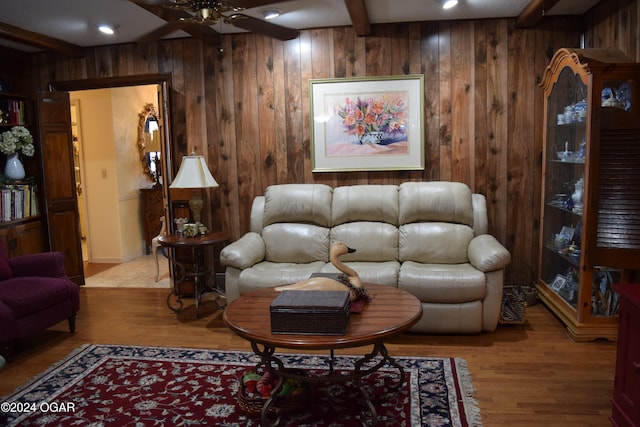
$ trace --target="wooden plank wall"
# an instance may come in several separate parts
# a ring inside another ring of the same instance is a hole
[[[44,54],[34,54],[35,88],[46,89],[50,81],[124,76],[151,73],[172,73],[171,108],[173,157],[176,162],[194,148],[208,158],[209,166],[222,188],[211,192],[212,228],[229,230],[235,240],[248,230],[251,201],[269,185],[284,183],[324,183],[332,185],[400,183],[406,181],[454,180],[464,182],[487,197],[490,230],[512,253],[513,263],[509,273],[512,281],[530,280],[530,268],[537,266],[541,170],[542,92],[537,86],[554,51],[561,47],[579,47],[583,30],[587,47],[619,47],[638,60],[640,56],[637,36],[638,0],[609,0],[584,17],[546,17],[533,29],[515,29],[515,19],[432,22],[373,26],[373,35],[361,38],[349,27],[304,30],[297,39],[284,42],[253,34],[223,35],[220,50],[191,39],[158,41],[139,45],[123,45],[87,48],[85,58],[71,59]],[[318,173],[311,172],[308,79],[315,78],[412,74],[425,75],[425,171]]]

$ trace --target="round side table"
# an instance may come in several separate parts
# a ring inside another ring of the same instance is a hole
[[[180,291],[179,284],[188,278],[193,278],[195,287],[196,316],[199,317],[199,307],[201,296],[207,289],[218,293],[224,295],[217,287],[213,288],[207,286],[207,277],[212,274],[215,274],[215,267],[205,265],[204,250],[208,246],[224,242],[229,240],[230,236],[227,232],[219,231],[216,232],[210,232],[192,237],[188,237],[175,235],[168,235],[160,236],[158,240],[159,244],[163,247],[174,249],[168,254],[164,251],[174,267],[174,285],[167,298],[167,306],[176,313],[180,312],[183,308],[182,295]],[[191,250],[192,256],[192,263],[191,268],[187,268],[184,264],[178,261],[175,255],[175,249],[180,248],[186,248]],[[172,305],[172,297],[177,296],[176,306]]]

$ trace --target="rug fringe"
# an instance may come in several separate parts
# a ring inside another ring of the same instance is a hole
[[[459,377],[461,381],[459,381],[462,393],[468,425],[472,427],[482,427],[482,419],[478,405],[479,402],[474,398],[475,390],[473,386],[470,372],[469,372],[466,359],[460,358],[455,358],[456,368]]]
[[[74,356],[88,348],[91,344],[84,344],[74,350],[73,350],[62,359],[53,364],[39,374],[35,375],[35,376],[28,380],[23,384],[15,388],[13,392],[5,396],[0,397],[0,400],[13,395],[21,391],[41,378],[47,375],[50,371],[54,370]]]

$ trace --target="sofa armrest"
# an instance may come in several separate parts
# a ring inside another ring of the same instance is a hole
[[[258,233],[252,232],[248,232],[238,240],[224,247],[220,254],[220,263],[224,266],[230,266],[239,269],[245,269],[263,260],[266,253],[265,244],[262,238]]]
[[[485,273],[502,269],[506,267],[511,262],[511,256],[509,252],[494,236],[488,234],[484,234],[479,236],[474,237],[469,244],[468,249],[468,257],[471,264],[477,269]]]
[[[13,273],[14,277],[54,277],[58,278],[67,277],[64,266],[64,255],[60,252],[44,252],[40,253],[17,256],[9,259],[8,261]]]

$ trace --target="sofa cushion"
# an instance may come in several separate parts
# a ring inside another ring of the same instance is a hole
[[[267,187],[265,194],[264,217],[263,226],[276,223],[309,223],[329,228],[331,222],[332,188],[323,184],[281,184]]]
[[[473,209],[472,192],[466,184],[454,182],[409,182],[399,185],[399,225],[422,221],[437,221],[463,224],[473,227]]]
[[[413,261],[423,263],[456,264],[468,262],[468,246],[473,237],[473,229],[466,225],[436,222],[432,223],[414,223],[401,226],[399,232],[399,258],[400,262]]]
[[[74,299],[74,287],[78,286],[64,278],[36,277],[16,277],[0,282],[0,299],[11,309],[16,319],[45,309],[58,304],[66,300]]]
[[[317,261],[327,262],[329,258],[329,229],[310,224],[298,223],[284,223],[268,225],[264,229],[262,235],[265,245],[265,261],[278,262],[307,263]]]
[[[459,303],[482,300],[486,292],[486,275],[467,263],[455,265],[444,264],[425,264],[408,261],[401,265],[398,281],[398,287],[414,295],[421,301],[435,303]]]
[[[354,270],[358,275],[363,283],[369,283],[392,286],[396,287],[400,268],[400,263],[396,261],[388,261],[384,262],[350,262],[345,264]],[[331,263],[327,263],[321,270],[322,273],[337,273],[338,271]]]
[[[379,222],[356,222],[338,225],[332,228],[330,232],[330,237],[331,241],[339,241],[356,250],[355,252],[347,254],[341,256],[340,259],[344,261],[366,261],[370,262],[383,261],[396,261],[398,258],[398,228],[390,224]]]
[[[239,277],[238,284],[241,295],[251,291],[268,287],[281,285],[292,284],[308,278],[314,273],[319,272],[326,263],[321,261],[303,264],[291,263],[282,263],[262,262],[242,271]]]
[[[333,192],[332,211],[332,223],[334,226],[345,223],[359,221],[381,222],[396,225],[398,220],[398,187],[394,185],[358,185],[354,186],[345,186],[335,188]]]

